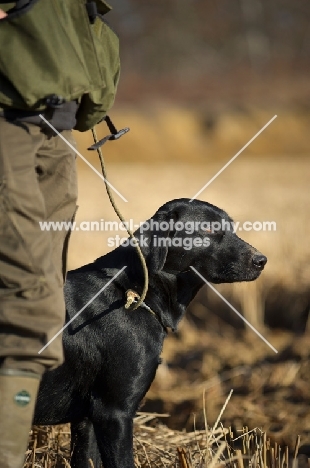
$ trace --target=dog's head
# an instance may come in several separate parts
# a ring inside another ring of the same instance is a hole
[[[145,255],[150,273],[155,273],[161,270],[173,273],[179,273],[189,270],[191,266],[199,271],[207,281],[214,283],[226,283],[255,280],[260,274],[268,259],[253,247],[238,237],[234,231],[233,220],[222,210],[206,202],[186,199],[178,199],[168,202],[159,209],[152,218],[145,222],[135,234],[138,239]]]

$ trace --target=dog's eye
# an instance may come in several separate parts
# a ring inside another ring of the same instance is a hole
[[[220,241],[224,238],[225,234],[225,231],[215,231],[211,234],[213,234],[216,240]]]
[[[217,230],[207,229],[202,230],[206,233],[216,236],[220,238],[224,237],[225,233],[225,231]]]
[[[225,231],[220,230],[204,229],[203,230],[204,235],[208,237],[209,239],[210,240],[216,243],[221,243],[225,235]]]

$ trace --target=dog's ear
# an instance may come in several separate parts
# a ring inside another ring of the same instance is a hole
[[[149,273],[155,273],[161,270],[165,263],[169,247],[169,241],[174,235],[173,227],[174,219],[174,215],[167,212],[157,212],[153,217],[145,222],[135,234],[139,240],[141,249],[145,257]]]

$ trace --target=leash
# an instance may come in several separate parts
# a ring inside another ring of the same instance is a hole
[[[117,140],[130,130],[127,127],[119,131],[117,131],[110,118],[106,115],[105,120],[111,133],[111,134],[98,141],[96,131],[94,127],[92,129],[92,133],[95,144],[88,148],[88,150],[96,150],[98,154],[104,179],[106,191],[112,206],[116,214],[122,223],[133,242],[142,266],[144,277],[144,284],[141,296],[134,292],[135,296],[135,300],[132,300],[132,295],[127,293],[127,300],[125,306],[127,310],[133,305],[132,311],[141,306],[147,306],[143,302],[146,296],[148,288],[148,271],[145,260],[137,239],[132,232],[127,226],[127,224],[123,216],[117,206],[110,188],[107,182],[107,174],[101,148],[103,144],[110,140]],[[153,315],[158,316],[152,311]]]
[[[158,314],[151,309],[145,302],[141,301],[141,298],[138,293],[137,293],[133,290],[130,289],[126,291],[127,301],[127,303],[134,304],[138,304],[138,302],[142,302],[138,305],[147,310],[155,317],[162,327],[167,334],[168,334],[168,329],[163,323],[161,319]]]

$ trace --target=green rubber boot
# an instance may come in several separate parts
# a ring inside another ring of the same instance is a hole
[[[29,433],[32,423],[37,394],[41,376],[33,373],[11,369],[0,369],[0,468],[22,468],[24,464],[25,454],[27,448]]]

